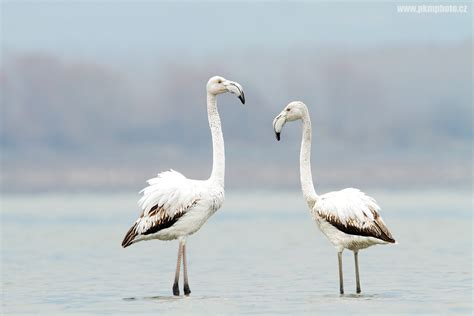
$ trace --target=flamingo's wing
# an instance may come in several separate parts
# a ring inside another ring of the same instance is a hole
[[[377,238],[394,244],[395,240],[379,214],[380,208],[374,199],[366,195],[358,189],[349,188],[339,191],[331,192],[320,196],[314,207],[314,209],[319,216],[341,231],[345,233],[353,235],[366,236]]]
[[[143,211],[141,215],[127,233],[122,243],[123,248],[131,245],[138,237],[155,233],[163,229],[170,227],[191,208],[197,204],[200,198],[200,193],[199,186],[196,185],[196,181],[188,179],[178,172],[173,170],[159,173],[158,176],[147,181],[149,185],[140,192],[144,194],[138,203]]]

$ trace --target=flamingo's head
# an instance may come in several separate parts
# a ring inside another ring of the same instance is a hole
[[[308,111],[306,106],[303,102],[299,101],[293,101],[288,104],[279,115],[277,115],[273,121],[273,126],[276,137],[279,142],[280,138],[280,134],[282,129],[286,122],[302,119],[307,115],[308,115]]]
[[[245,103],[245,98],[242,86],[239,83],[231,81],[219,76],[215,76],[210,78],[207,84],[207,91],[214,95],[223,94],[221,93],[229,92],[236,95],[244,105]]]

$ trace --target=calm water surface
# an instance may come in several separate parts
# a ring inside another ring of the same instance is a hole
[[[2,314],[28,313],[45,314],[136,314],[294,314],[358,314],[472,314],[472,202],[470,192],[381,192],[370,191],[382,206],[382,215],[399,244],[394,246],[376,246],[360,252],[362,295],[356,295],[353,257],[351,252],[344,252],[344,266],[346,295],[338,295],[337,255],[334,249],[319,231],[313,222],[299,192],[228,193],[224,207],[210,219],[202,229],[187,241],[191,297],[176,297],[171,296],[178,242],[147,241],[122,249],[120,245],[124,234],[138,215],[136,204],[137,196],[128,194],[82,195],[49,194],[45,195],[5,195],[1,200],[2,227],[1,266]]]

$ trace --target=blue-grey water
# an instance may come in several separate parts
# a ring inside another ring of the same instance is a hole
[[[76,194],[2,195],[1,270],[2,314],[155,314],[303,314],[419,314],[460,315],[473,313],[472,244],[472,200],[470,191],[441,191],[409,192],[368,190],[381,204],[383,217],[399,245],[375,246],[360,252],[359,256],[361,273],[362,294],[356,296],[353,257],[351,252],[344,252],[345,296],[338,295],[337,255],[334,249],[313,223],[300,192],[227,192],[225,204],[187,244],[191,297],[173,297],[171,293],[177,253],[177,242],[146,241],[122,250],[120,245],[124,234],[138,215],[136,204],[137,196],[128,194]]]

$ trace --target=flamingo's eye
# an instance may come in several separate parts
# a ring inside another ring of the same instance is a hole
[[[286,111],[288,112],[292,109],[289,108],[287,108]]]

